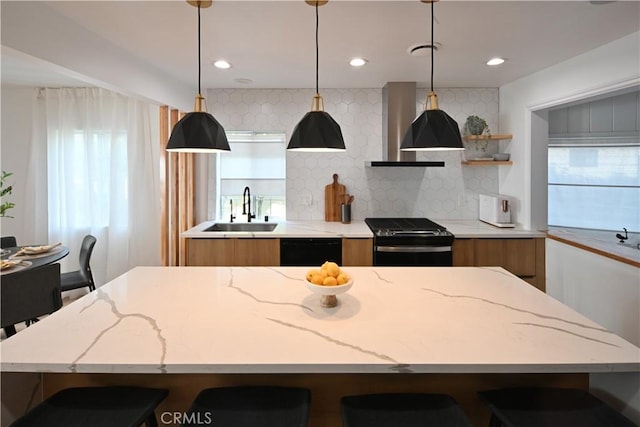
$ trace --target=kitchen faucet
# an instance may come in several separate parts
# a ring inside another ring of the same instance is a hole
[[[251,222],[251,218],[255,218],[255,214],[251,214],[251,200],[250,189],[247,185],[244,189],[243,196],[243,210],[242,214],[247,216],[247,222]]]
[[[623,236],[619,233],[616,234],[616,238],[620,239],[620,243],[624,243],[628,238],[628,236],[627,229],[623,227],[623,229],[625,233],[625,235]]]

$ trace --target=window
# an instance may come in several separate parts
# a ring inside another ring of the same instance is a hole
[[[583,138],[550,138],[548,153],[548,225],[606,230],[619,230],[624,227],[634,231],[640,231],[640,141],[636,138],[602,138],[587,137]]]
[[[51,138],[48,145],[49,171],[49,186],[50,222],[58,224],[61,220],[69,227],[85,231],[96,227],[101,228],[112,227],[119,230],[128,228],[128,186],[127,173],[123,173],[127,165],[127,130],[93,130],[73,130],[70,138],[66,139],[59,137]]]
[[[242,216],[243,208],[243,195],[245,187],[249,187],[251,195],[251,209],[257,220],[262,222],[267,215],[269,220],[286,219],[286,137],[284,132],[264,132],[228,131],[227,136],[231,151],[215,156],[217,175],[216,191],[218,208],[216,218],[228,221],[232,212],[237,221],[246,221],[246,216]]]

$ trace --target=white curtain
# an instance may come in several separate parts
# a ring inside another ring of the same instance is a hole
[[[34,119],[32,148],[27,186],[34,196],[28,222],[35,228],[34,238],[51,242],[60,242],[70,248],[70,255],[62,261],[62,271],[77,270],[81,241],[87,233],[98,238],[91,260],[94,279],[99,286],[137,265],[160,265],[160,216],[159,147],[153,134],[150,112],[158,107],[99,88],[64,88],[60,89],[39,89],[34,100]],[[41,224],[46,219],[46,227]]]

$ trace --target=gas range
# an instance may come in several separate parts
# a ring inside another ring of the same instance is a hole
[[[445,227],[425,218],[366,218],[365,222],[374,233],[375,236],[387,237],[394,236],[453,236]]]
[[[452,247],[455,236],[444,227],[426,218],[366,218],[365,222],[374,234],[374,265],[401,266],[452,266]]]

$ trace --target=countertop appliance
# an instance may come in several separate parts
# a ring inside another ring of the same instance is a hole
[[[378,266],[452,266],[453,262],[452,255],[452,246],[455,236],[444,227],[425,218],[366,218],[365,222],[374,234],[374,256],[373,265]]]
[[[509,197],[497,194],[479,194],[479,219],[482,221],[498,227],[513,227],[516,225],[512,223],[511,210],[512,212],[512,201]]]

